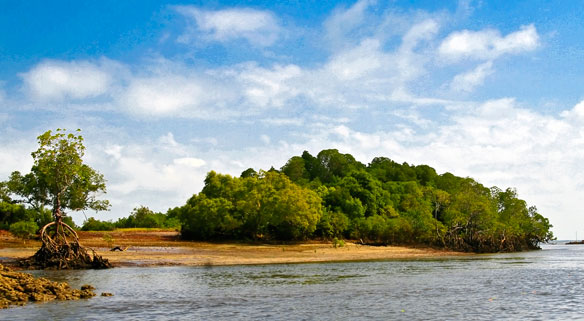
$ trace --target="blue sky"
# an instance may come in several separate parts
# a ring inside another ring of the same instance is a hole
[[[0,176],[7,178],[12,170],[28,171],[32,163],[30,152],[36,149],[36,136],[51,128],[81,128],[86,139],[88,163],[106,176],[112,211],[105,213],[72,213],[79,224],[87,215],[109,220],[128,215],[134,206],[145,205],[159,212],[183,204],[189,196],[200,191],[205,174],[211,170],[237,175],[247,168],[280,167],[292,156],[334,147],[367,164],[374,156],[385,156],[400,162],[432,165],[440,174],[447,171],[474,178],[487,186],[516,187],[520,195],[551,220],[558,238],[573,238],[578,230],[584,236],[584,218],[579,200],[584,197],[582,166],[584,159],[584,2],[580,1],[361,1],[199,1],[185,2],[149,1],[0,1],[0,149]]]

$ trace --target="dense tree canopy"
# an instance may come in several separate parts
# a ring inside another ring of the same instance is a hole
[[[181,220],[183,237],[199,239],[293,239],[346,237],[379,244],[424,244],[476,252],[509,251],[536,248],[538,244],[553,239],[548,220],[518,197],[514,189],[487,188],[470,178],[458,177],[450,173],[438,174],[431,166],[400,164],[384,157],[376,157],[366,166],[349,154],[343,154],[334,149],[320,151],[316,157],[307,152],[289,159],[279,172],[273,169],[267,172],[248,169],[238,178],[211,172],[206,176],[204,190],[189,199],[186,205],[170,210]]]
[[[273,238],[280,239],[303,239],[309,237],[313,234],[322,215],[322,200],[316,192],[293,183],[286,175],[273,171],[265,172],[261,171],[255,175],[237,178],[226,175],[218,174],[213,171],[207,174],[202,192],[190,198],[184,206],[171,210],[177,213],[182,223],[182,230],[183,236],[198,239],[240,238],[255,239]]]

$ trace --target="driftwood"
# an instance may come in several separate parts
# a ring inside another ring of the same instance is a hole
[[[114,248],[110,249],[110,251],[121,251],[121,252],[125,251],[130,247],[128,246],[127,246],[123,248],[119,246],[115,246]]]
[[[20,261],[21,266],[29,268],[52,269],[95,269],[110,268],[111,266],[108,260],[101,257],[92,249],[81,246],[79,242],[79,238],[76,232],[68,225],[61,220],[57,220],[46,225],[41,229],[40,235],[42,243],[41,248],[31,257]]]

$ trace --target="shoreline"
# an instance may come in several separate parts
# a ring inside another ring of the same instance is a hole
[[[231,242],[221,243],[183,241],[178,239],[178,232],[170,231],[115,231],[111,232],[80,232],[80,244],[95,250],[97,254],[109,260],[114,267],[194,266],[212,266],[303,263],[345,262],[366,261],[432,259],[471,256],[476,254],[421,247],[391,246],[374,246],[345,242],[344,246],[335,248],[330,242],[309,241],[300,243],[280,244],[259,243],[255,244]],[[24,245],[22,240],[15,239],[3,233],[0,248],[0,263],[7,264],[17,259],[32,256],[40,246],[39,241],[28,241]],[[125,251],[110,251],[114,246],[127,247]]]

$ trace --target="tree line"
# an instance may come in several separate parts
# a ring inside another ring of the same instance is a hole
[[[537,248],[539,244],[553,239],[550,222],[538,212],[536,206],[528,206],[524,200],[519,199],[515,189],[488,188],[470,178],[458,177],[450,173],[438,174],[432,167],[425,165],[414,166],[406,163],[400,164],[384,157],[376,157],[367,165],[360,163],[350,154],[343,154],[333,148],[319,152],[315,157],[306,151],[300,156],[293,156],[280,170],[258,171],[247,169],[238,178],[210,171],[201,192],[192,196],[185,205],[169,210],[169,214],[180,219],[183,238],[202,240],[233,239],[266,240],[302,240],[314,238],[349,238],[372,244],[422,244],[459,250],[479,252],[512,251]]]
[[[129,216],[120,218],[116,222],[99,220],[92,217],[87,218],[80,229],[83,231],[112,231],[118,228],[165,228],[180,229],[181,224],[176,217],[163,213],[153,211],[145,206],[140,206],[133,209]]]

